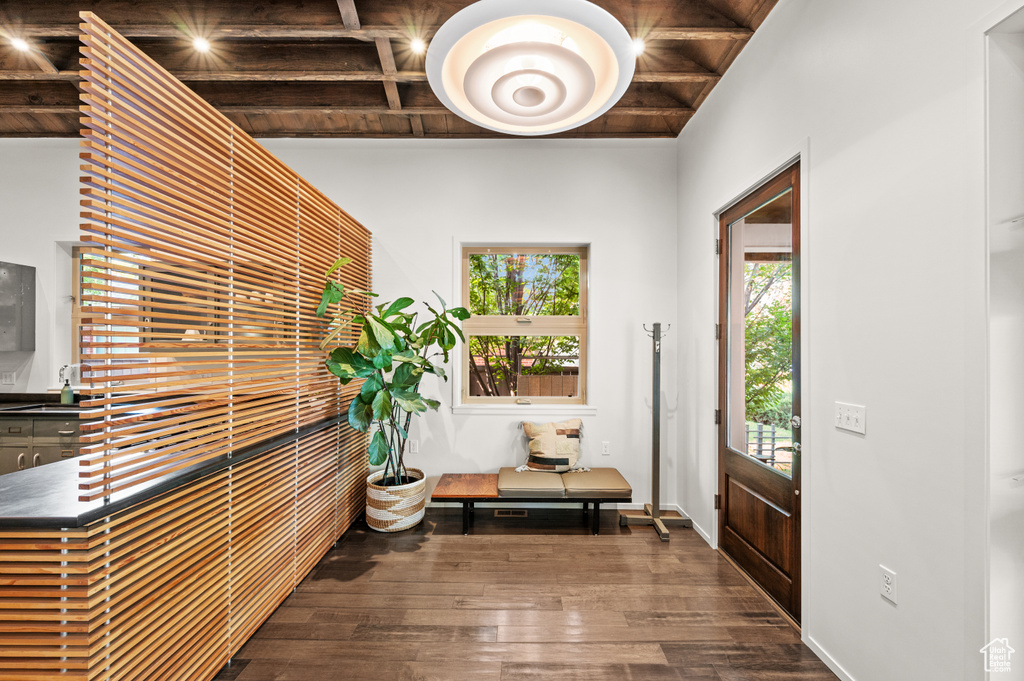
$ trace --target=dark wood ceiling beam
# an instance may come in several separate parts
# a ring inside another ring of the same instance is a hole
[[[655,27],[642,36],[645,41],[662,40],[685,41],[708,40],[747,40],[754,34],[750,29],[739,27],[732,28],[722,27]]]
[[[41,52],[36,48],[32,48],[25,52],[25,56],[37,66],[44,75],[53,75],[58,73],[59,71],[45,54]]]
[[[325,71],[321,72],[267,71],[263,72],[247,71],[225,71],[209,72],[203,71],[181,72],[171,72],[174,76],[185,82],[329,82],[379,82],[385,79],[378,71]],[[0,71],[0,81],[80,81],[80,72],[68,70],[50,74],[34,71]],[[427,76],[424,72],[406,71],[399,71],[389,79],[400,83],[409,82],[427,82]]]
[[[372,41],[381,38],[408,40],[414,36],[410,29],[394,26],[365,26],[355,31],[346,26],[306,25],[234,24],[222,23],[210,29],[208,36],[209,40],[250,38],[259,39],[325,39],[348,38],[366,41]],[[748,40],[753,33],[750,29],[739,27],[692,27],[654,27],[642,36],[645,40],[685,41],[710,40]],[[170,38],[185,39],[190,37],[188,33],[173,24],[153,24],[117,25],[112,23],[112,27],[127,38]],[[34,38],[59,37],[77,37],[79,33],[77,24],[38,24],[24,26],[20,31],[21,35]],[[416,35],[428,40],[440,26],[416,27]]]
[[[669,82],[684,83],[693,83],[716,82],[722,78],[719,74],[708,72],[681,72],[677,73],[667,72],[636,72],[631,82],[638,83],[665,83]]]
[[[361,106],[305,107],[246,105],[226,105],[217,107],[222,113],[229,114],[256,115],[316,115],[324,116],[337,115],[390,115],[414,117],[425,115],[447,115],[452,113],[442,106],[422,107],[407,107],[400,110],[392,109],[388,106]],[[79,114],[81,110],[79,104],[12,104],[0,103],[0,116],[8,114]],[[695,111],[687,107],[653,107],[615,106],[606,115],[691,117]],[[417,126],[413,123],[414,131]],[[419,126],[422,130],[422,121]]]
[[[376,38],[375,41],[382,70],[384,87],[389,106],[393,110],[400,110],[402,106],[395,78],[397,73],[397,69],[391,45],[390,38]]]
[[[360,30],[361,26],[354,0],[337,0],[338,6],[345,28],[349,30]]]
[[[393,81],[398,83],[427,82],[427,73],[414,71],[397,71],[393,76],[387,77],[377,71],[262,71],[172,71],[173,75],[185,82],[367,82]],[[674,72],[636,72],[632,82],[645,83],[675,82],[679,83],[702,82],[717,82],[722,76],[712,73]],[[61,71],[54,73],[44,73],[40,71],[0,71],[0,81],[80,81],[80,71]]]

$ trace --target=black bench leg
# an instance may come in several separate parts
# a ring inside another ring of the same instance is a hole
[[[584,519],[586,519],[588,515],[589,507],[589,502],[583,502],[583,508],[582,506],[583,515]]]
[[[600,507],[600,502],[595,501],[594,505],[592,523],[592,531],[594,535],[599,535],[600,517],[599,513]]]
[[[470,508],[471,506],[470,502],[463,502],[462,525],[463,535],[469,535]]]

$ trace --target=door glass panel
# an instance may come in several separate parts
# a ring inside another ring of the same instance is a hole
[[[793,389],[793,335],[792,188],[788,190],[729,225],[729,258],[728,389],[726,433],[728,447],[788,476],[792,476],[793,438],[791,428]]]

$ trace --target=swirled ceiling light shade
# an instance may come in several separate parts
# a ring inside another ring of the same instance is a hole
[[[605,10],[585,0],[481,0],[456,13],[436,33],[426,53],[426,72],[434,93],[448,109],[472,123],[494,131],[525,136],[545,135],[573,129],[599,117],[618,101],[633,78],[636,54],[632,38],[618,21]]]

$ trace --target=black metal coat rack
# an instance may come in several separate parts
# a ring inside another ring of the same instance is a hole
[[[651,504],[645,504],[643,511],[620,511],[620,525],[649,525],[654,527],[662,541],[669,541],[669,532],[666,526],[692,527],[692,520],[675,511],[662,512],[660,508],[660,460],[661,390],[660,386],[662,333],[661,323],[655,322],[649,330],[647,325],[642,326],[652,340],[652,486]],[[670,328],[670,324],[665,330],[666,334]]]

